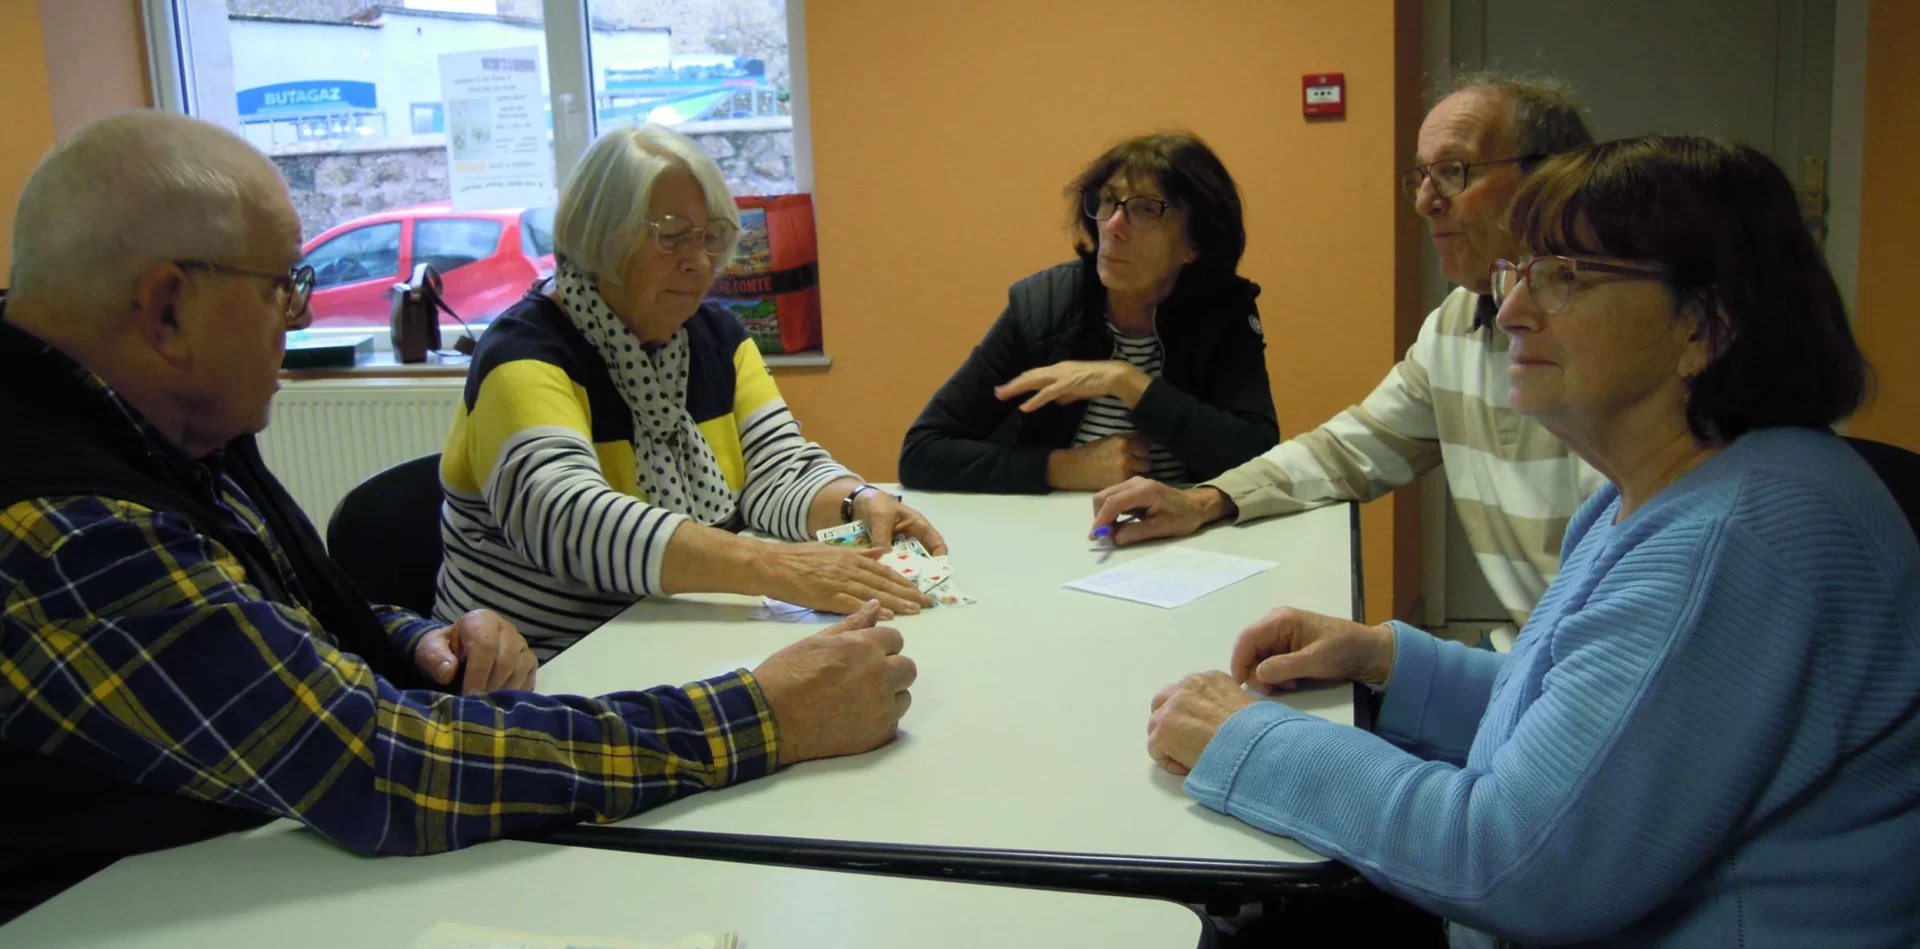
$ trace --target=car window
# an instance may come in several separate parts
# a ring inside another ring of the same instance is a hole
[[[443,274],[494,255],[504,226],[501,222],[481,219],[445,218],[420,220],[415,223],[413,257],[414,264],[429,263]]]
[[[523,212],[520,219],[521,227],[522,251],[529,259],[553,254],[553,225],[555,212],[552,207],[530,209]]]
[[[392,279],[398,275],[401,226],[398,221],[371,225],[346,232],[323,243],[304,258],[303,263],[315,269],[315,289],[380,278]]]

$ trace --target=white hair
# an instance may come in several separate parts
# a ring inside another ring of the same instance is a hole
[[[12,240],[11,294],[19,301],[71,314],[124,312],[121,301],[144,271],[162,261],[185,259],[222,260],[246,249],[250,222],[277,188],[285,192],[273,164],[243,140],[225,129],[196,119],[155,111],[123,113],[90,123],[50,150],[28,179],[20,199]]]
[[[687,136],[652,123],[609,131],[590,145],[564,184],[555,214],[553,239],[557,255],[597,278],[619,284],[625,260],[649,236],[647,222],[653,188],[661,173],[677,167],[690,173],[701,188],[710,219],[730,222],[737,237],[715,261],[716,270],[727,265],[734,251],[741,219],[718,165]]]

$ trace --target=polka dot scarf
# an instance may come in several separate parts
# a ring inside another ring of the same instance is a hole
[[[688,330],[681,326],[664,345],[645,346],[611,310],[597,290],[593,277],[568,262],[556,272],[559,301],[577,329],[596,347],[633,416],[637,488],[653,505],[690,516],[709,526],[731,521],[737,504],[713,453],[686,406],[690,347]]]

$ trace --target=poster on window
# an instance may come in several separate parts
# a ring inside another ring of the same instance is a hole
[[[441,54],[439,60],[441,95],[445,118],[450,188],[455,211],[531,208],[552,205],[555,200],[553,157],[546,124],[546,97],[542,91],[538,47],[523,47]]]

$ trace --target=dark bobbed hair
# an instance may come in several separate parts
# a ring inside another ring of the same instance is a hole
[[[1097,191],[1117,174],[1127,181],[1153,181],[1169,203],[1186,211],[1186,231],[1197,252],[1197,259],[1182,269],[1174,293],[1211,292],[1235,278],[1246,240],[1241,199],[1236,183],[1213,151],[1195,135],[1180,130],[1135,137],[1116,144],[1088,165],[1068,186],[1067,195],[1076,232],[1075,249],[1091,271],[1098,244],[1098,222],[1086,216],[1081,207],[1082,192]]]
[[[1663,267],[1662,280],[1683,318],[1699,319],[1713,356],[1707,368],[1688,381],[1687,423],[1694,436],[1705,443],[1730,441],[1751,430],[1779,426],[1829,427],[1860,408],[1872,387],[1872,372],[1853,335],[1839,291],[1802,218],[1796,194],[1783,172],[1758,149],[1703,137],[1650,135],[1600,144],[1551,159],[1524,180],[1512,203],[1508,224],[1521,245],[1533,254],[1590,255],[1644,260]]]

